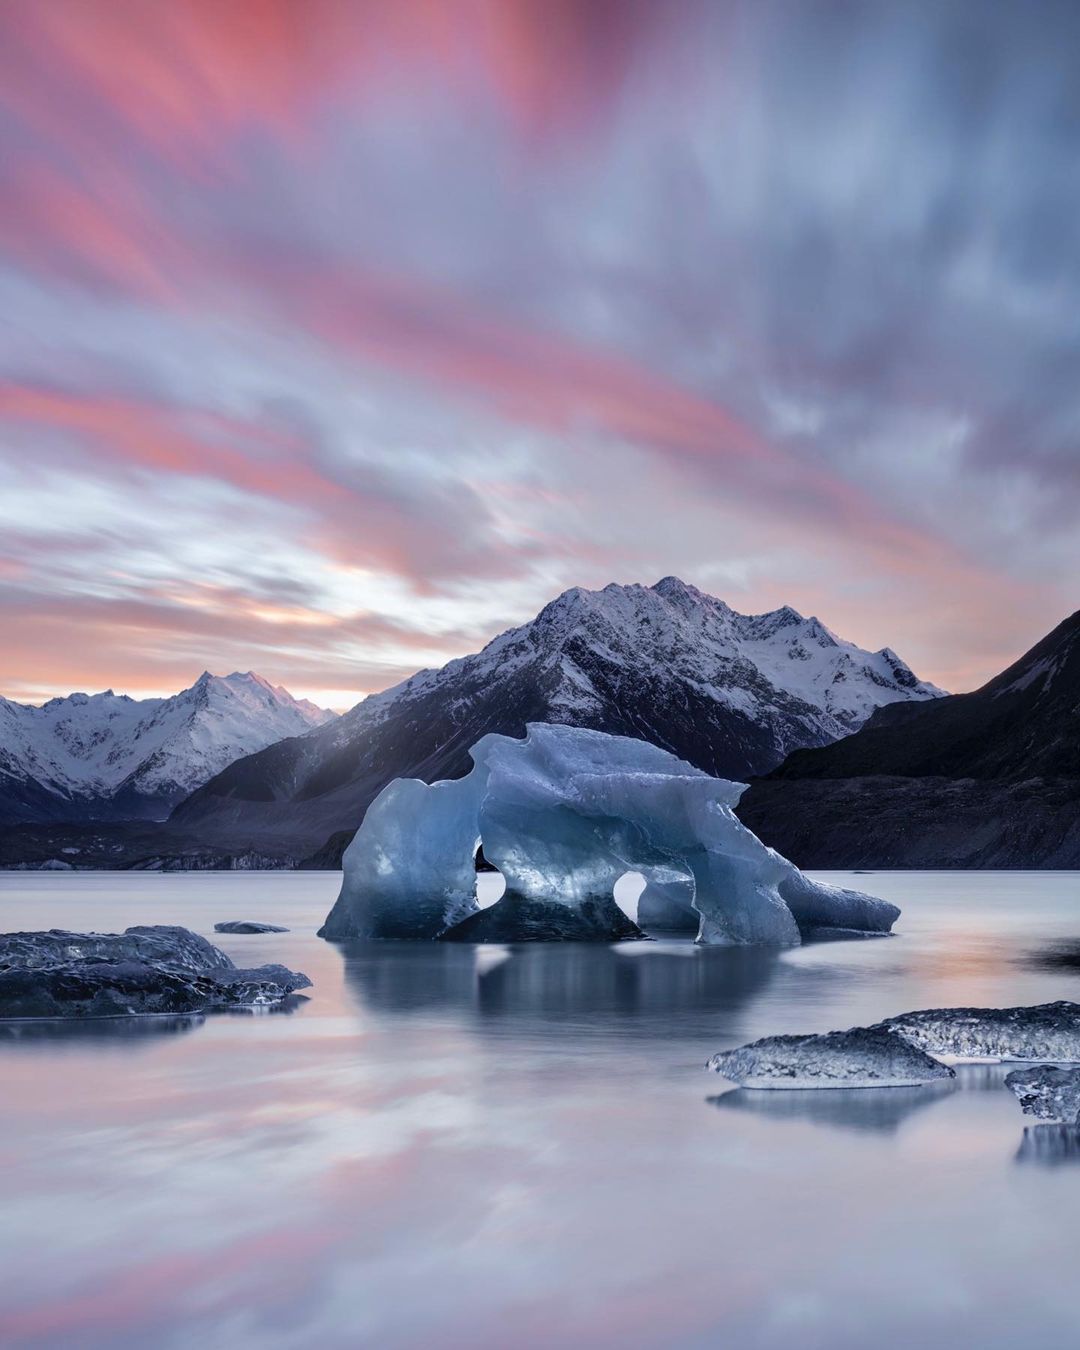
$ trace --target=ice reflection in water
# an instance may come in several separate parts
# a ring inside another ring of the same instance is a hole
[[[1018,1163],[1055,1168],[1064,1164],[1075,1166],[1080,1164],[1080,1128],[1075,1125],[1053,1124],[1043,1124],[1025,1128],[1016,1159]]]
[[[119,1016],[88,1019],[24,1019],[8,1021],[0,1020],[0,1045],[37,1045],[42,1043],[85,1045],[91,1043],[105,1047],[138,1048],[145,1046],[158,1037],[184,1034],[201,1026],[206,1019],[201,1015],[145,1015],[136,1017]]]
[[[688,941],[619,947],[587,944],[462,947],[444,943],[343,944],[345,982],[365,1008],[396,1014],[447,1008],[463,1014],[550,1025],[553,1018],[583,1020],[630,1018],[639,1032],[670,1037],[682,1025],[700,1026],[700,1018],[735,1013],[765,988],[777,968],[778,951],[761,948],[698,948]]]
[[[1080,975],[1028,959],[1080,938],[1080,909],[1072,876],[875,874],[872,888],[906,908],[896,939],[812,945],[794,951],[696,950],[686,940],[602,948],[450,948],[434,943],[341,950],[313,937],[333,898],[336,878],[318,874],[0,876],[0,927],[122,928],[132,922],[181,922],[209,935],[214,922],[241,913],[290,927],[291,933],[218,939],[245,966],[278,960],[313,977],[310,1001],[291,1017],[212,1017],[189,1035],[179,1028],[0,1039],[0,1154],[4,1167],[4,1217],[0,1229],[0,1344],[47,1350],[299,1350],[521,1348],[827,1350],[1050,1347],[1080,1342],[1074,1268],[1080,1233],[1080,1167],[1013,1166],[1022,1136],[1024,1158],[1069,1161],[1076,1141],[1053,1126],[1028,1128],[997,1067],[961,1069],[954,1091],[773,1095],[759,1105],[723,1088],[702,1066],[711,1053],[763,1035],[864,1024],[915,1007],[1080,998]]]
[[[708,1099],[712,1105],[723,1111],[732,1110],[757,1114],[775,1120],[797,1120],[831,1127],[892,1134],[913,1114],[928,1108],[957,1090],[955,1080],[948,1080],[916,1087],[902,1087],[883,1089],[843,1089],[794,1091],[734,1089]]]

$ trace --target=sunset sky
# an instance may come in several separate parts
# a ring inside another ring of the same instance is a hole
[[[30,702],[75,689],[170,693],[210,670],[250,669],[339,708],[416,670],[471,651],[566,588],[679,576],[749,612],[790,604],[867,647],[893,646],[921,675],[954,690],[981,683],[1080,603],[1080,4],[671,0],[0,0],[0,693]]]

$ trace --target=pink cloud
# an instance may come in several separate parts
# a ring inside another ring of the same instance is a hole
[[[889,641],[934,678],[963,687],[1058,618],[1068,568],[1051,561],[1025,571],[1021,552],[985,546],[978,500],[966,498],[978,445],[939,486],[966,532],[865,468],[861,423],[827,419],[853,395],[878,415],[882,388],[908,407],[976,406],[997,393],[993,364],[966,381],[922,366],[905,344],[936,333],[930,288],[905,285],[898,321],[877,320],[856,222],[838,210],[835,239],[811,209],[805,239],[768,185],[786,182],[787,158],[766,158],[780,138],[783,89],[773,87],[761,165],[741,158],[740,88],[756,109],[754,79],[723,64],[726,50],[702,7],[641,0],[191,0],[161,5],[135,0],[0,0],[0,247],[14,274],[57,300],[91,293],[130,342],[108,357],[72,351],[50,331],[27,333],[0,388],[0,421],[30,458],[122,486],[135,510],[146,480],[219,485],[288,514],[294,542],[325,562],[403,580],[415,595],[521,580],[519,619],[533,610],[539,576],[562,582],[642,579],[739,560],[730,535],[753,536],[754,557],[785,559],[784,570],[728,597],[746,609],[790,601],[859,640]],[[397,467],[379,429],[358,436],[347,412],[324,417],[318,380],[300,396],[301,418],[247,394],[226,360],[195,379],[143,351],[145,314],[173,322],[224,335],[246,325],[308,350],[358,391],[389,375],[401,408],[450,413],[460,433],[419,445],[425,464]],[[280,671],[304,667],[296,647],[334,664],[347,626],[307,600],[245,598],[238,580],[231,634]],[[178,642],[221,644],[220,608],[163,597],[143,583],[141,616],[127,597],[113,615],[124,633],[175,629]],[[754,388],[790,372],[813,388],[827,426],[819,441],[771,433]],[[698,513],[693,547],[649,548],[648,500],[662,496],[671,518]],[[730,381],[699,374],[699,328],[741,354]],[[1004,480],[1017,463],[1055,464],[1011,447],[1039,442],[1022,417],[992,469]],[[686,147],[726,136],[732,136],[714,182]],[[49,621],[27,619],[43,666],[59,679]],[[81,632],[122,659],[90,597]],[[583,488],[578,468],[592,455],[613,466],[608,482]],[[832,301],[857,313],[855,342],[837,335]],[[809,171],[801,185],[813,208],[832,179]],[[603,513],[633,519],[637,539],[604,530]],[[19,580],[28,560],[10,549],[0,579]],[[701,33],[706,62],[671,61]],[[719,208],[729,196],[746,215],[741,235]],[[530,460],[519,481],[495,461],[503,454]],[[29,351],[49,380],[13,373]],[[20,639],[20,679],[33,675],[30,639]],[[55,533],[41,551],[83,558]],[[671,110],[694,98],[693,135]],[[63,599],[65,621],[78,626],[78,598]],[[827,165],[846,162],[823,131]],[[602,314],[594,326],[579,317],[595,299]],[[318,683],[347,682],[336,663]],[[1015,504],[1004,489],[1007,544]],[[160,660],[178,675],[183,663],[172,650]],[[963,333],[954,311],[941,331]],[[690,350],[668,352],[675,331]],[[771,245],[776,277],[760,262]]]

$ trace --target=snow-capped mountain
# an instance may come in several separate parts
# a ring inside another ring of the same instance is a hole
[[[283,738],[299,735],[334,719],[334,715],[249,672],[220,677],[205,673],[191,687],[169,698],[135,699],[109,691],[92,695],[77,693],[35,707],[0,698],[0,822],[72,819],[165,818],[176,803],[235,760]]]
[[[468,748],[487,731],[522,736],[529,721],[573,724],[650,741],[718,776],[740,779],[772,770],[792,749],[826,744],[853,730],[885,702],[933,699],[942,692],[918,679],[892,650],[870,653],[834,636],[815,618],[805,619],[790,608],[749,617],[671,576],[651,587],[610,585],[597,593],[573,588],[546,606],[535,619],[494,639],[479,653],[419,674],[359,704],[334,724],[236,762],[178,807],[174,821],[227,834],[231,843],[252,845],[291,836],[299,846],[339,830],[355,829],[372,797],[393,777],[405,775],[431,779],[458,776],[469,768]]]
[[[499,636],[478,655],[454,662],[438,672],[424,671],[398,689],[428,687],[472,666],[504,679],[519,663],[534,664],[538,637],[542,661],[556,676],[550,702],[571,724],[598,714],[616,691],[604,677],[603,668],[613,662],[625,666],[623,681],[661,678],[674,681],[774,732],[774,744],[763,753],[779,762],[791,747],[790,742],[825,744],[858,728],[879,706],[896,701],[940,697],[944,691],[920,680],[889,647],[872,654],[835,636],[815,617],[806,619],[789,606],[757,616],[741,615],[723,602],[672,576],[651,587],[610,585],[599,593],[573,588],[548,605],[533,622]],[[750,754],[744,771],[734,776],[751,776],[763,771],[758,754]],[[390,699],[399,692],[393,689],[375,699]]]

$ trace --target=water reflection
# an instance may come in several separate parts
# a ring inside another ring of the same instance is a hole
[[[1015,1161],[1024,1164],[1033,1164],[1045,1167],[1056,1167],[1066,1164],[1074,1165],[1080,1163],[1080,1127],[1073,1125],[1044,1124],[1025,1128]]]
[[[180,1016],[144,1014],[137,1016],[122,1016],[82,1019],[76,1018],[0,1020],[0,1046],[29,1045],[40,1046],[43,1042],[83,1045],[97,1043],[108,1046],[137,1048],[148,1045],[161,1038],[190,1032],[203,1024],[205,1018],[201,1013]]]
[[[373,1011],[406,1014],[410,1012],[474,1004],[476,997],[478,971],[473,948],[434,943],[385,943],[336,943],[344,956],[344,973],[347,986],[360,1000],[363,1006]]]
[[[956,1081],[948,1080],[917,1087],[900,1088],[757,1091],[737,1088],[724,1094],[707,1098],[708,1104],[725,1111],[737,1111],[780,1120],[793,1120],[857,1131],[891,1134],[910,1116],[933,1105],[957,1090]]]
[[[1006,1075],[1018,1067],[1016,1061],[1004,1062],[974,1063],[961,1063],[954,1065],[957,1084],[966,1091],[990,1091],[997,1092],[1004,1089],[1004,1082]]]
[[[197,1035],[168,1035],[169,1020],[17,1028],[23,1034],[72,1038],[0,1051],[4,1219],[0,1226],[0,1343],[46,1350],[180,1350],[194,1345],[259,1350],[561,1345],[676,1350],[729,1345],[763,1350],[1055,1346],[1079,1341],[1072,1273],[1080,1234],[1080,1172],[1076,1132],[1025,1118],[1000,1081],[1012,1066],[964,1066],[950,1096],[931,1089],[702,1101],[724,1085],[701,1067],[711,1052],[763,1036],[866,1024],[905,1009],[975,1004],[1009,1006],[1068,996],[1072,977],[1017,965],[1018,955],[1078,936],[1075,877],[879,874],[873,887],[905,905],[901,938],[769,952],[695,951],[689,942],[627,944],[624,949],[450,949],[436,943],[360,948],[346,954],[313,936],[333,899],[328,874],[0,875],[5,928],[84,928],[179,921],[208,934],[221,914],[251,912],[294,929],[273,939],[273,956],[316,981],[302,1017],[213,1022]],[[1021,1156],[1056,1170],[1013,1164],[1025,1125],[1033,1126]]]
[[[310,1002],[310,997],[304,994],[294,993],[286,996],[276,1003],[268,1005],[238,1005],[213,1010],[215,1016],[223,1015],[237,1017],[262,1017],[283,1015],[287,1016],[297,1012]]]
[[[880,932],[822,927],[811,927],[801,931],[802,946],[830,943],[876,941],[895,941],[899,935],[891,932]]]
[[[1080,973],[1080,942],[1069,940],[1052,943],[1031,953],[1025,954],[1019,958],[1020,963],[1037,970],[1060,972]]]
[[[543,1020],[615,1014],[636,1019],[644,1029],[671,1036],[674,1024],[703,1014],[736,1011],[764,990],[777,968],[778,953],[771,949],[747,947],[700,948],[687,941],[622,947],[564,943],[492,947],[461,947],[439,944],[353,944],[344,946],[346,984],[368,1010],[401,1014],[451,1007],[494,1017]]]
[[[99,1044],[104,1047],[143,1048],[168,1037],[189,1033],[205,1024],[206,1015],[200,1013],[179,1015],[141,1013],[109,1017],[67,1018],[0,1019],[0,1047],[27,1045],[39,1047],[44,1044],[82,1046]],[[241,1006],[216,1010],[212,1016],[257,1017],[295,1013],[310,1001],[306,995],[293,994],[273,1006]]]

